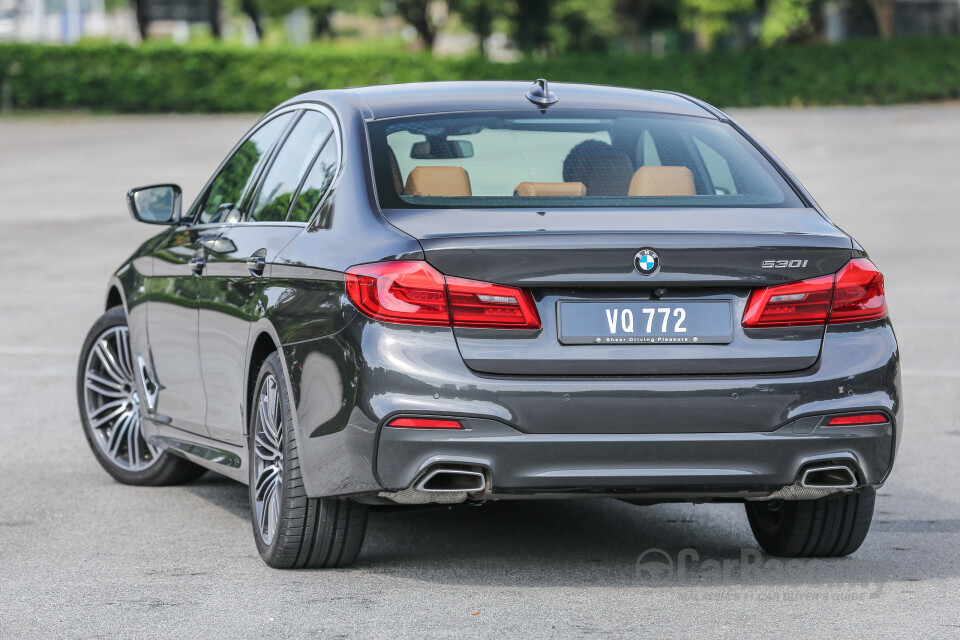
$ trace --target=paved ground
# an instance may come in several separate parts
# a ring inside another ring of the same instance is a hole
[[[107,275],[152,230],[130,221],[122,196],[129,186],[158,181],[181,182],[188,200],[253,117],[43,117],[0,120],[0,595],[0,637],[392,637],[720,636],[953,637],[960,635],[960,476],[960,257],[960,193],[957,189],[960,105],[893,108],[742,112],[735,114],[789,164],[838,223],[861,241],[887,276],[888,294],[903,353],[907,424],[897,468],[879,499],[874,527],[861,550],[848,560],[784,564],[751,555],[755,546],[740,505],[632,507],[615,501],[512,504],[373,515],[364,550],[353,569],[322,572],[278,572],[259,562],[248,523],[245,489],[211,474],[186,488],[140,489],[118,485],[98,468],[82,436],[75,408],[74,368],[83,335],[100,311]],[[650,576],[651,548],[662,548],[674,561],[684,547],[700,554],[687,574],[663,581]],[[756,566],[746,577],[729,568],[743,555]]]

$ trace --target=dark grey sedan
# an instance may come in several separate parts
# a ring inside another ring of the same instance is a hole
[[[77,386],[82,424],[95,456],[116,480],[141,486],[185,482],[210,469],[249,485],[253,536],[264,560],[273,567],[332,567],[350,564],[360,551],[369,507],[551,498],[618,498],[641,505],[669,501],[742,502],[760,546],[780,556],[842,556],[857,550],[868,532],[876,490],[892,470],[902,423],[899,357],[880,274],[857,242],[833,224],[782,164],[726,114],[696,99],[677,94],[547,83],[434,83],[312,92],[270,111],[234,148],[191,206],[183,211],[177,185],[134,188],[127,197],[134,217],[165,228],[135,251],[110,280],[104,315],[93,325],[80,358]]]

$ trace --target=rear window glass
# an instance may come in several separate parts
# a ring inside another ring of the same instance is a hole
[[[369,124],[378,192],[382,208],[593,207],[800,207],[801,201],[772,165],[732,127],[713,119],[632,112],[554,110],[550,111],[485,112],[431,115],[375,121]]]

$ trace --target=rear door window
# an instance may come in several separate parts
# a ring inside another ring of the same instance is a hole
[[[276,156],[265,177],[262,185],[251,210],[251,218],[256,221],[283,221],[287,219],[287,215],[300,184],[320,149],[331,135],[333,128],[329,119],[319,111],[307,110],[294,127]]]
[[[331,135],[310,169],[304,181],[290,214],[289,220],[293,222],[307,222],[329,189],[336,174],[339,156],[336,136]],[[322,221],[321,227],[327,226],[327,221]]]

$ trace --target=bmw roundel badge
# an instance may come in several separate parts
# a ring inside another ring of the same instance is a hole
[[[651,249],[643,249],[636,254],[634,260],[634,264],[637,271],[642,275],[647,276],[652,275],[658,271],[660,266],[660,262],[658,254]]]

